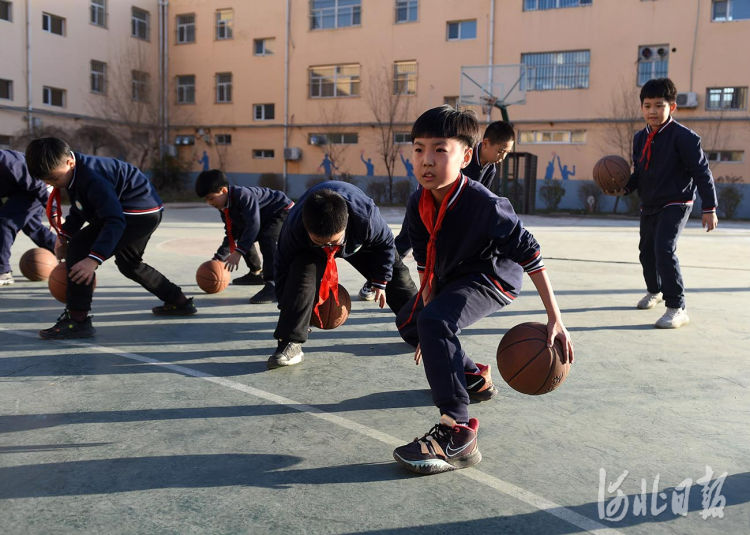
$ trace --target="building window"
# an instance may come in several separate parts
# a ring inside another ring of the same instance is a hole
[[[106,0],[91,0],[90,7],[90,23],[94,25],[102,27],[106,27]]]
[[[195,136],[193,135],[178,135],[175,139],[175,145],[194,145],[195,141]]]
[[[638,65],[638,85],[641,86],[651,79],[662,78],[667,76],[668,70],[669,44],[662,45],[652,45],[639,47]]]
[[[347,65],[320,66],[309,68],[309,96],[312,98],[325,98],[358,96],[360,83],[360,65],[356,64],[351,64]]]
[[[590,51],[586,50],[575,51],[521,54],[521,62],[527,67],[527,91],[533,91],[564,89],[575,89],[588,88],[589,83]]]
[[[143,40],[149,40],[150,18],[149,12],[132,6],[131,11],[131,36]]]
[[[719,151],[711,150],[706,152],[707,159],[711,162],[742,162],[744,158],[744,151],[729,151],[725,150]]]
[[[62,89],[45,86],[43,88],[43,103],[47,105],[61,107],[65,107],[65,97],[66,91]]]
[[[10,1],[0,0],[0,20],[12,21],[12,5]]]
[[[718,88],[707,88],[706,110],[744,110],[747,106],[747,87],[722,87]]]
[[[265,120],[273,120],[275,117],[275,106],[272,102],[271,104],[253,104],[254,116],[254,120],[260,121]]]
[[[270,149],[253,149],[252,154],[253,159],[270,159],[274,158],[274,150]]]
[[[42,29],[47,32],[63,36],[65,33],[65,19],[61,17],[47,13],[42,13]]]
[[[308,143],[311,145],[324,145],[347,144],[358,144],[358,133],[312,133],[308,135]]]
[[[231,134],[216,134],[214,137],[215,143],[218,145],[230,145],[232,142],[232,138]]]
[[[466,21],[456,21],[447,23],[447,40],[461,40],[476,39],[477,33],[477,25],[476,20],[468,20]]]
[[[415,22],[418,18],[418,0],[396,0],[395,11],[395,23]]]
[[[90,89],[92,93],[103,94],[106,92],[106,63],[99,61],[91,60],[90,65]]]
[[[592,5],[592,0],[524,0],[524,5],[523,7],[524,11],[531,11],[557,9]]]
[[[0,79],[0,99],[13,100],[13,81],[5,79]]]
[[[195,75],[182,75],[177,77],[177,104],[195,104]]]
[[[259,56],[265,56],[273,54],[273,46],[274,38],[265,38],[263,39],[254,39],[254,55]]]
[[[184,14],[182,15],[177,15],[176,19],[177,35],[177,44],[191,43],[195,42],[195,14]]]
[[[232,39],[233,35],[233,9],[220,9],[216,11],[216,40],[223,40]]]
[[[750,19],[750,0],[713,0],[712,5],[712,21],[728,21]]]
[[[311,21],[310,26],[311,30],[322,29],[326,29],[356,26],[361,25],[361,0],[310,0],[310,17]]]
[[[411,133],[406,131],[402,132],[393,132],[393,144],[411,144],[412,142],[411,137]]]
[[[417,86],[417,61],[399,61],[394,62],[393,79],[394,83],[393,92],[394,95],[402,94],[409,95],[415,95]]]
[[[131,96],[133,101],[138,102],[147,102],[149,97],[149,74],[146,72],[134,70],[131,73]]]
[[[519,132],[519,143],[524,144],[581,144],[585,143],[586,130],[542,130],[538,131],[523,131]]]
[[[216,73],[216,103],[230,103],[232,100],[232,73]]]

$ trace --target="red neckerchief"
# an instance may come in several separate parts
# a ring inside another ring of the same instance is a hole
[[[225,207],[223,210],[225,217],[226,228],[228,240],[229,241],[230,253],[233,253],[236,249],[236,243],[232,233],[232,223],[231,218],[229,214],[228,208]]]
[[[646,159],[645,169],[648,169],[652,152],[652,147],[651,149],[652,142],[656,134],[668,124],[669,124],[669,120],[657,129],[652,130],[648,135],[646,142],[643,148],[639,163]]]
[[[425,288],[432,289],[434,274],[434,268],[436,256],[436,239],[443,222],[444,217],[447,211],[448,204],[450,199],[460,184],[463,177],[459,174],[458,178],[443,199],[438,210],[437,217],[435,215],[435,200],[432,194],[427,189],[422,189],[419,201],[419,210],[420,218],[430,235],[427,246],[425,267],[420,288],[409,316],[407,319],[400,327],[402,327],[410,322],[416,309],[419,298]]]
[[[61,215],[61,193],[58,187],[54,187],[48,198],[46,208],[46,214],[51,227],[55,232],[59,237],[61,233],[62,218]]]
[[[333,294],[336,304],[339,305],[338,290],[338,275],[337,266],[335,260],[335,254],[341,249],[341,245],[323,247],[326,257],[326,264],[324,273],[320,284],[318,300],[314,307],[313,312],[321,324],[323,324],[318,310],[319,306],[327,300],[330,294]]]

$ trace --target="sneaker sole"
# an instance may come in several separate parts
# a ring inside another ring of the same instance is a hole
[[[167,312],[159,312],[152,310],[152,314],[156,316],[165,317],[182,317],[194,315],[197,313],[197,310],[187,311],[175,312],[177,311]]]
[[[441,459],[412,460],[402,459],[395,450],[392,455],[396,461],[410,471],[418,474],[429,475],[465,468],[478,464],[482,460],[482,456],[477,447],[473,453],[467,456],[456,459],[449,462]]]
[[[302,362],[304,353],[301,352],[298,356],[293,359],[281,362],[276,360],[272,357],[267,361],[267,365],[268,369],[273,369],[290,366],[298,364]]]
[[[271,300],[255,300],[251,298],[249,301],[250,304],[269,304],[279,302],[275,299]]]
[[[639,302],[636,306],[636,308],[642,310],[648,310],[653,308],[657,305],[661,303],[663,303],[663,298],[660,298],[654,302],[650,302],[645,305],[640,304]]]
[[[50,340],[64,340],[71,339],[90,338],[94,336],[96,331],[93,327],[90,332],[82,333],[75,333],[72,335],[61,336],[53,335],[48,335],[42,332],[44,331],[39,331],[40,338]]]
[[[667,325],[656,323],[654,325],[655,328],[664,329],[676,329],[686,325],[690,323],[689,319],[686,320],[677,324],[671,324]]]
[[[359,297],[360,301],[373,301],[375,300],[375,296],[374,295],[365,297],[360,294]]]
[[[493,384],[490,387],[482,391],[473,393],[469,391],[469,398],[472,403],[477,402],[487,401],[497,396],[499,392],[497,388]]]
[[[14,284],[14,280],[4,280],[0,281],[0,286],[6,286]]]

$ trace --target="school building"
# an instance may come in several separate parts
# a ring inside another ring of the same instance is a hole
[[[640,86],[651,77],[672,77],[679,90],[676,119],[699,133],[726,204],[738,192],[743,195],[734,216],[750,218],[750,113],[748,109],[750,58],[744,53],[750,33],[750,0],[194,0],[0,0],[0,145],[12,146],[33,133],[56,127],[101,153],[121,155],[146,168],[158,152],[176,155],[195,174],[205,167],[222,168],[236,183],[278,185],[295,197],[322,176],[331,175],[354,181],[379,200],[397,202],[415,185],[406,178],[411,174],[410,124],[424,109],[446,103],[471,106],[484,124],[503,118],[499,105],[509,101],[506,112],[518,131],[517,149],[536,174],[536,208],[544,209],[550,197],[540,192],[564,189],[558,208],[585,209],[592,196],[591,170],[601,155],[618,154],[630,159],[632,132],[642,127],[638,96]],[[613,200],[601,196],[595,209],[612,210]]]

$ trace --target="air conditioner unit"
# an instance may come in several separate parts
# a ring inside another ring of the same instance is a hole
[[[284,159],[292,161],[300,160],[302,157],[302,150],[297,147],[288,147],[284,149]]]
[[[676,101],[678,107],[685,108],[694,108],[698,106],[698,97],[697,93],[693,92],[681,92],[677,94]]]

